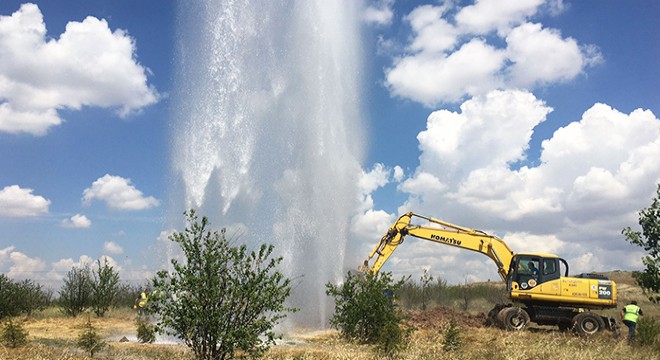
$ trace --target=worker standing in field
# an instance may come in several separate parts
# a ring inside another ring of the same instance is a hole
[[[636,328],[639,316],[643,315],[642,309],[638,306],[636,301],[634,299],[630,304],[626,305],[621,312],[621,316],[623,320],[623,323],[627,326],[629,330],[628,343],[631,343],[634,337],[635,328]]]
[[[135,302],[134,309],[137,309],[138,315],[138,319],[141,319],[142,317],[147,315],[147,310],[146,308],[148,304],[148,299],[149,293],[147,289],[144,289],[138,297],[136,298]]]

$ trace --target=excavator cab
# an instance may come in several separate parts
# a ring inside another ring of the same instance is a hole
[[[568,276],[568,265],[565,260],[554,255],[546,254],[517,254],[512,259],[509,274],[507,278],[507,290],[530,290],[544,283],[558,279],[562,276]]]

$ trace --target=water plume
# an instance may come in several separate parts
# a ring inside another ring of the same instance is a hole
[[[171,193],[170,213],[180,215],[185,208],[195,208],[214,225],[228,227],[228,234],[238,236],[237,241],[254,245],[266,242],[274,244],[278,254],[284,256],[283,271],[295,282],[290,304],[302,310],[292,318],[296,325],[319,327],[327,325],[331,300],[325,294],[325,282],[340,280],[344,269],[344,254],[349,231],[349,222],[358,198],[357,184],[364,145],[360,106],[361,36],[358,1],[298,1],[206,0],[197,2],[180,1],[178,5],[176,75],[172,97],[172,165],[175,181]]]

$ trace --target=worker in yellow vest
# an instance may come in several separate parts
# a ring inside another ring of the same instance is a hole
[[[621,315],[624,324],[628,327],[629,331],[628,342],[631,343],[633,339],[635,330],[639,317],[639,316],[643,315],[642,309],[638,306],[636,301],[632,300],[630,304],[626,305],[621,311]]]
[[[148,304],[148,300],[149,294],[148,290],[144,289],[141,293],[135,300],[134,310],[135,309],[137,309],[138,315],[138,319],[141,319],[142,317],[147,315],[147,311],[146,308]]]

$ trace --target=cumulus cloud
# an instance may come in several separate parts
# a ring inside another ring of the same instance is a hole
[[[77,214],[68,219],[64,219],[61,223],[62,226],[68,228],[87,228],[91,227],[92,223],[85,215]]]
[[[598,48],[592,45],[578,43],[575,39],[562,37],[558,30],[545,28],[540,24],[528,21],[543,8],[548,8],[550,13],[554,13],[564,5],[559,1],[545,2],[541,0],[481,0],[455,11],[448,11],[449,5],[432,6],[428,5],[419,6],[404,18],[410,25],[413,34],[404,53],[393,57],[393,65],[385,70],[385,83],[392,95],[412,100],[429,107],[444,103],[459,101],[467,96],[483,95],[494,89],[528,88],[572,80],[586,69],[602,61]]]
[[[373,208],[373,200],[371,194],[379,188],[384,186],[389,183],[392,170],[387,168],[382,163],[376,163],[370,171],[366,172],[363,169],[361,175],[358,181],[358,187],[360,194],[360,204],[359,210],[362,211]]]
[[[120,210],[141,210],[159,206],[159,201],[153,197],[145,197],[142,192],[133,186],[130,179],[127,179],[117,176],[107,174],[93,182],[92,186],[84,190],[83,195],[83,204],[89,204],[94,200],[104,201],[109,208]]]
[[[15,246],[10,246],[0,250],[0,272],[4,273],[9,277],[16,280],[29,279],[38,280],[36,279],[41,279],[45,269],[47,268],[47,264],[42,260],[38,258],[32,258],[21,252],[15,250]]]
[[[47,214],[51,201],[41,196],[33,195],[33,189],[26,189],[16,185],[11,185],[0,190],[0,216],[9,217],[29,217]]]
[[[123,253],[124,251],[122,247],[120,245],[115,242],[111,241],[104,243],[103,250],[108,253],[114,255],[119,255]]]
[[[106,20],[89,16],[81,22],[70,21],[66,26],[65,32],[57,37],[48,36],[42,13],[36,4],[24,4],[10,16],[0,16],[0,46],[3,50],[0,54],[0,131],[15,133],[25,132],[35,135],[43,135],[53,126],[59,125],[63,121],[58,113],[60,109],[78,110],[85,106],[96,106],[116,109],[119,116],[124,117],[158,101],[159,96],[156,90],[147,85],[148,70],[137,62],[135,55],[136,46],[133,40],[124,30],[111,31]]]
[[[399,212],[413,211],[471,228],[483,229],[504,239],[516,252],[527,251],[555,253],[572,262],[571,272],[604,271],[640,265],[641,253],[622,240],[620,232],[623,227],[636,224],[636,211],[648,206],[660,179],[660,167],[656,166],[660,155],[660,120],[649,110],[637,109],[627,115],[605,104],[596,104],[584,112],[580,119],[558,129],[542,143],[539,166],[513,166],[524,159],[534,129],[552,109],[530,93],[522,91],[495,91],[469,100],[461,104],[461,112],[441,110],[429,115],[426,129],[418,135],[421,153],[419,167],[399,186],[399,190],[409,193],[408,200],[399,208]],[[438,259],[431,265],[455,282],[460,282],[463,275]],[[414,266],[412,249],[397,250],[398,261]],[[459,265],[468,255],[456,254]],[[418,181],[422,176],[438,181]],[[633,255],[624,257],[614,255],[622,252]]]
[[[466,94],[475,95],[483,93],[491,89],[500,87],[501,80],[497,76],[506,59],[503,51],[499,50],[480,39],[473,39],[452,53],[446,54],[429,54],[422,52],[412,56],[408,56],[395,60],[394,66],[386,71],[386,83],[393,95],[417,101],[429,107],[443,101],[457,101]]]
[[[32,258],[20,252],[12,252],[10,255],[10,259],[12,263],[7,276],[14,279],[22,279],[33,278],[35,274],[46,269],[47,266],[45,262],[38,258]]]
[[[541,24],[525,23],[511,31],[506,37],[507,47],[507,57],[512,63],[507,70],[509,74],[511,85],[528,88],[540,84],[565,81],[572,79],[578,75],[587,64],[597,64],[601,59],[600,53],[585,49],[581,49],[576,40],[569,38],[562,38],[558,30],[544,29]]]
[[[366,23],[380,25],[382,26],[389,25],[392,21],[394,15],[392,7],[394,0],[380,0],[370,6],[366,7],[363,14],[363,18]]]
[[[505,31],[513,26],[521,23],[536,13],[544,1],[542,0],[477,0],[474,5],[470,5],[463,8],[456,14],[455,19],[458,26],[465,33],[484,34],[494,30]]]

